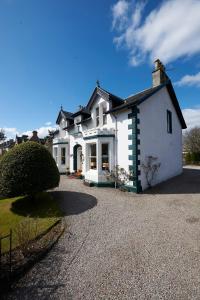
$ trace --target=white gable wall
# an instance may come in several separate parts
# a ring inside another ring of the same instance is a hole
[[[154,185],[169,178],[177,175],[182,172],[182,128],[175,110],[170,97],[166,88],[164,87],[154,95],[146,101],[143,102],[139,107],[140,112],[139,115],[140,122],[139,126],[140,132],[139,138],[140,140],[140,144],[139,149],[141,149],[141,154],[139,157],[141,165],[147,156],[153,156],[158,158],[157,161],[161,163],[161,165],[153,184]],[[170,110],[172,113],[172,134],[167,132],[167,110]],[[147,186],[145,175],[141,166],[141,175],[140,177],[143,190],[148,187]]]

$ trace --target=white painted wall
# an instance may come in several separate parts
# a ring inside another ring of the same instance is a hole
[[[141,149],[141,154],[139,157],[141,164],[145,161],[145,157],[150,155],[158,157],[158,162],[162,163],[160,168],[153,184],[154,185],[176,175],[180,174],[182,171],[182,128],[173,105],[170,97],[166,88],[164,87],[149,99],[143,102],[139,107],[140,112],[139,115],[140,122],[139,126],[140,132],[140,144],[139,149]],[[172,113],[172,134],[167,133],[167,110],[170,110]],[[145,176],[143,169],[141,167],[141,175],[140,177],[143,190],[147,187]]]
[[[132,153],[129,153],[128,146],[131,142],[128,139],[128,124],[132,123],[130,119],[128,119],[128,114],[131,113],[131,110],[126,110],[124,111],[122,113],[122,111],[116,115],[117,119],[117,163],[114,164],[117,165],[118,165],[123,168],[127,171],[128,171],[128,166],[132,164],[128,159],[128,155]],[[113,120],[114,122],[114,118],[113,116]]]
[[[53,151],[52,153],[55,160],[60,173],[65,173],[68,171],[67,168],[70,168],[70,154],[69,156],[70,148],[69,146],[70,140],[68,131],[62,129],[69,125],[68,121],[63,118],[62,118],[59,125],[59,132],[55,137],[53,140]],[[61,163],[61,148],[62,148],[65,147],[66,155],[66,163],[64,164]],[[57,153],[58,155],[56,160],[55,153],[55,148],[57,149]]]
[[[67,172],[67,168],[69,168],[69,162],[70,164],[69,157],[69,144],[66,144],[66,140],[60,138],[59,140],[54,139],[53,150],[53,156],[56,161],[56,163],[60,173],[65,173]],[[61,157],[61,149],[64,148],[65,148],[65,164],[62,164]],[[55,153],[57,152],[57,159]],[[61,143],[63,144],[60,144]]]

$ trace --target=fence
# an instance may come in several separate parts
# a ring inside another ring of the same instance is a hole
[[[11,281],[12,265],[12,231],[10,228],[10,233],[4,236],[0,236],[0,279],[1,279],[6,276],[8,279],[10,285]],[[6,239],[10,240],[9,241],[9,250],[7,254],[6,261],[2,262],[3,255],[2,250],[2,241]]]

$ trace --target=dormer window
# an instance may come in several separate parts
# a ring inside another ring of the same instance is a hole
[[[96,110],[96,127],[100,126],[99,125],[99,107],[97,107]]]
[[[103,106],[103,125],[106,125],[107,123],[107,119],[106,108],[107,107]]]

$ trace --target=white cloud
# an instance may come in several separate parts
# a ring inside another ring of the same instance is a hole
[[[112,6],[112,12],[113,18],[112,27],[115,28],[120,31],[121,29],[122,31],[125,27],[128,19],[128,15],[127,14],[129,6],[129,2],[125,0],[119,0],[116,4]]]
[[[47,126],[49,126],[53,123],[51,122],[46,122],[45,125]]]
[[[35,129],[34,130],[36,130],[38,133],[38,137],[41,138],[42,138],[48,135],[48,130],[53,130],[57,129],[56,125],[54,126],[45,126]],[[22,133],[23,134],[30,136],[28,137],[32,136],[32,132],[33,130],[29,130]]]
[[[4,129],[6,137],[10,139],[15,138],[18,133],[19,135],[19,130],[18,132],[17,128],[7,127],[2,128]]]
[[[144,6],[144,2],[140,1],[133,7],[130,1],[125,14],[126,18],[126,24],[118,36],[114,38],[114,42],[118,45],[125,46],[129,51],[130,59],[130,63],[135,66],[143,62],[147,57],[151,62],[159,57],[165,64],[181,57],[188,57],[198,53],[200,53],[200,1],[196,0],[168,0],[166,1],[162,1],[158,7],[150,12],[141,23]],[[114,28],[117,29],[117,24],[116,17],[113,13],[113,18]],[[119,1],[114,5],[116,6],[121,1]]]
[[[183,109],[182,112],[186,122],[187,128],[188,129],[189,129],[196,126],[200,127],[200,108],[194,109],[196,108],[192,109],[188,108],[187,109]]]
[[[192,75],[186,75],[182,77],[179,81],[175,83],[178,86],[196,86],[200,87],[200,72],[196,73],[198,74]]]
[[[5,129],[5,134],[8,140],[9,139],[15,139],[16,135],[20,136],[24,134],[25,135],[32,136],[32,131],[34,130],[28,130],[23,132],[19,130],[16,128],[7,127],[3,127],[4,131]],[[42,138],[48,135],[48,130],[56,130],[57,128],[56,124],[51,126],[43,126],[36,129],[35,129],[38,133],[39,138]]]

